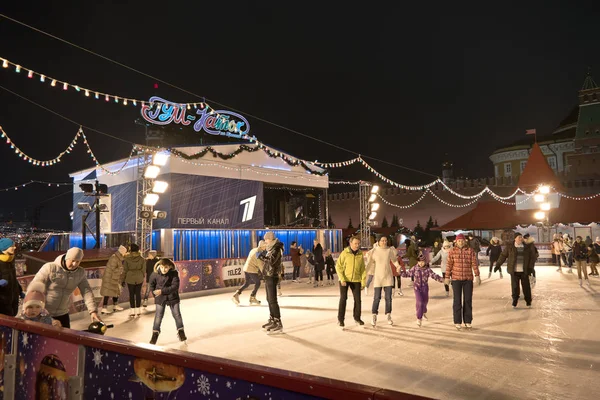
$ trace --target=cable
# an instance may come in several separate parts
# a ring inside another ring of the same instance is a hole
[[[337,145],[300,132],[295,130],[270,121],[252,114],[202,96],[165,81],[152,75],[145,73],[134,68],[102,55],[61,38],[46,32],[0,13],[1,17],[45,35],[49,37],[62,42],[93,55],[149,78],[196,97],[220,106],[225,107],[233,111],[244,114],[260,121],[279,128],[301,136],[336,148],[356,155],[361,155],[357,152]],[[437,176],[426,172],[417,170],[373,157],[363,155],[363,157],[378,161],[400,168],[437,178]],[[91,130],[89,127],[86,128]]]

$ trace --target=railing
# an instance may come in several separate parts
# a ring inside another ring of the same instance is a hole
[[[175,398],[182,399],[206,397],[225,399],[249,398],[268,392],[271,398],[284,399],[310,399],[319,398],[342,399],[398,399],[415,400],[427,398],[375,387],[346,382],[183,351],[163,349],[150,345],[139,345],[129,341],[24,321],[0,315],[0,332],[4,369],[0,373],[4,390],[0,394],[0,398],[26,400],[37,398],[56,398],[76,400],[100,398]]]

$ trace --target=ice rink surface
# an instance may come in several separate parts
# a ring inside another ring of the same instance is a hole
[[[565,267],[561,275],[555,268],[537,266],[537,283],[533,290],[533,307],[528,310],[522,298],[515,310],[511,304],[510,276],[505,273],[502,280],[496,273],[489,280],[487,267],[482,268],[482,284],[474,289],[472,330],[454,328],[452,317],[452,294],[447,298],[442,284],[430,280],[429,320],[420,327],[416,325],[414,293],[407,278],[402,280],[404,296],[393,297],[393,327],[386,324],[383,298],[380,305],[379,322],[376,328],[371,327],[372,288],[366,297],[362,291],[362,316],[364,328],[353,324],[351,292],[347,305],[345,331],[336,325],[339,294],[338,286],[313,287],[305,283],[283,282],[283,296],[279,298],[284,329],[282,334],[268,335],[260,329],[269,316],[263,285],[257,296],[263,303],[259,306],[248,306],[250,287],[240,296],[241,304],[237,307],[231,300],[232,292],[182,300],[181,309],[188,339],[186,348],[177,340],[174,321],[167,309],[157,345],[161,346],[380,387],[442,399],[600,399],[600,280],[590,276],[591,288],[579,285],[576,272],[570,275]],[[140,318],[129,319],[127,310],[103,317],[106,322],[116,324],[106,335],[147,343],[151,337],[155,306],[149,305]],[[73,321],[73,329],[86,329],[89,320]]]

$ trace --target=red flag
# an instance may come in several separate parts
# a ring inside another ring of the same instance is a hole
[[[534,134],[535,136],[536,132],[536,129],[528,129],[527,131],[526,129],[526,134],[528,135],[530,134]]]

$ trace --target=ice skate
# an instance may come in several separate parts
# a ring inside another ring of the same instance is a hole
[[[365,296],[369,295],[368,294],[368,287],[365,286],[364,290],[365,292]]]
[[[588,287],[592,287],[591,286],[589,279],[587,279],[585,280]]]
[[[579,285],[581,288],[583,284],[582,279],[579,279]]]
[[[492,274],[493,273],[489,272],[488,277],[488,279],[490,279]]]
[[[137,307],[135,308],[136,312],[136,317],[141,317],[141,308],[139,307]]]
[[[363,321],[359,319],[360,320],[355,320],[355,324],[358,326],[364,326],[364,322]]]
[[[155,345],[157,342],[158,337],[160,332],[154,330],[151,338],[150,343],[151,344]]]
[[[238,305],[240,304],[239,297],[239,292],[236,292],[232,297],[232,302],[233,300],[234,304]]]
[[[393,321],[391,315],[391,313],[387,313],[389,314],[386,314],[387,318],[387,321],[389,325],[393,325]]]
[[[281,322],[281,319],[277,318],[274,318],[273,324],[267,328],[267,332],[268,334],[272,334],[281,333],[283,330],[283,326]]]
[[[533,288],[536,284],[536,277],[532,277],[531,281],[531,285]]]
[[[449,291],[446,291],[446,297],[449,297]]]
[[[186,336],[183,328],[179,328],[177,332],[178,337],[181,342],[186,342],[187,338]]]
[[[321,287],[324,287],[324,283],[322,281],[320,284]]]
[[[122,311],[125,309],[121,307],[117,304],[116,303],[113,307],[113,309],[116,313],[118,311]]]
[[[267,330],[274,322],[272,317],[270,317],[267,323],[263,325],[262,324],[262,329]]]
[[[562,269],[560,266],[559,269],[558,267],[556,271],[562,273]]]
[[[426,320],[428,320],[427,314],[425,312],[423,315],[423,319]]]
[[[572,267],[569,267],[569,269],[568,273],[573,274],[573,272]]]
[[[337,323],[339,327],[343,330],[344,330],[345,326],[344,321],[338,321],[338,323]]]
[[[462,327],[461,324],[455,324],[455,328],[460,331]]]
[[[318,282],[315,282],[314,286],[313,284],[313,288],[315,288],[319,286]]]
[[[371,326],[376,327],[377,321],[377,314],[372,314]]]
[[[473,326],[469,323],[465,323],[465,327],[468,329],[471,329],[472,327]]]
[[[257,300],[255,296],[251,296],[249,301],[250,305],[260,305],[261,303],[261,301]]]
[[[503,275],[501,269],[499,273],[500,273],[500,278],[503,279]]]
[[[130,308],[129,318],[135,318],[135,308]]]
[[[401,289],[398,289],[397,293],[398,294],[396,295],[403,296],[403,293]]]
[[[416,324],[418,324],[416,325],[420,327],[422,326],[422,322],[421,319],[417,319]]]
[[[103,307],[101,310],[101,314],[111,314],[113,313],[113,309],[110,305],[107,309],[107,307]]]
[[[148,300],[146,299],[144,299],[142,303],[142,307],[146,308],[147,306]]]

